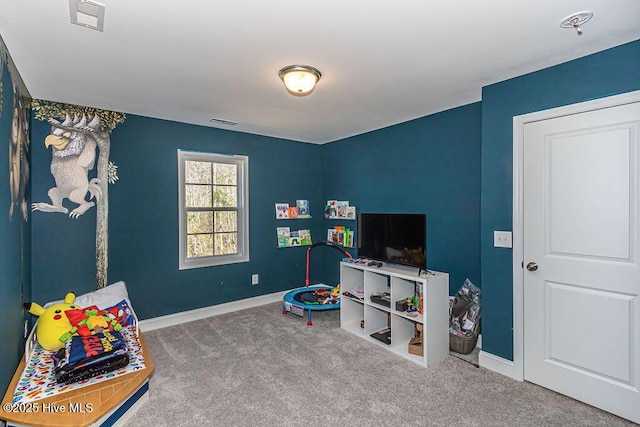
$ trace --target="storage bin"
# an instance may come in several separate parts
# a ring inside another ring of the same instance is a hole
[[[455,334],[449,334],[449,338],[450,350],[462,354],[467,354],[471,353],[477,344],[478,336],[479,329],[477,323],[474,329],[473,335],[468,337],[453,335]]]

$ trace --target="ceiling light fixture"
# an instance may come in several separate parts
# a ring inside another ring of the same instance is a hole
[[[283,68],[278,73],[286,88],[292,95],[301,96],[307,95],[313,92],[316,84],[321,77],[321,72],[317,69],[313,67],[305,65],[291,65]]]
[[[583,11],[570,15],[563,19],[560,23],[560,28],[572,28],[576,29],[578,35],[582,35],[582,30],[581,25],[589,21],[593,16],[593,11]]]

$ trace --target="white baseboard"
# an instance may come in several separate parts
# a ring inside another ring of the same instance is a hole
[[[244,309],[251,308],[274,302],[282,301],[283,295],[289,291],[282,291],[274,293],[221,304],[172,314],[152,318],[139,321],[139,328],[144,332],[167,327],[205,318]]]
[[[493,371],[509,377],[513,379],[517,379],[514,362],[492,354],[480,350],[479,357],[479,364],[480,366]]]

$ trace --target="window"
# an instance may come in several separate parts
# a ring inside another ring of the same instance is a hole
[[[179,212],[179,269],[187,269],[249,261],[248,198],[248,156],[228,155],[178,150]]]

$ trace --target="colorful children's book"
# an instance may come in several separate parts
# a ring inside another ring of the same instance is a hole
[[[349,202],[347,201],[337,201],[336,203],[336,207],[337,217],[340,218],[346,218],[346,210],[349,206]]]
[[[288,246],[300,246],[300,239],[299,230],[295,230],[290,233],[290,237],[288,239]]]
[[[354,232],[344,226],[340,225],[337,225],[333,228],[327,230],[327,236],[326,240],[349,248],[353,247],[354,241]]]
[[[291,219],[297,219],[299,215],[298,208],[296,207],[289,207],[288,210],[288,217]]]
[[[299,217],[305,217],[310,216],[310,212],[309,201],[307,200],[297,200],[296,203],[298,211]]]
[[[290,235],[290,227],[277,227],[277,233],[278,237],[286,237]]]
[[[346,207],[346,219],[356,219],[356,207],[354,206],[350,206]]]
[[[288,219],[289,217],[289,207],[288,203],[276,203],[275,206],[276,214],[276,218],[279,219]]]
[[[310,229],[296,230],[292,230],[288,227],[277,227],[278,237],[278,248],[288,247],[303,246],[307,246],[312,244]]]
[[[350,231],[348,228],[344,228],[343,232],[344,234],[344,247],[351,247],[350,235]]]
[[[311,245],[312,243],[310,230],[306,229],[308,230],[299,230],[300,239],[301,245]]]
[[[337,218],[337,201],[335,200],[328,200],[327,203],[325,210],[325,218]]]

